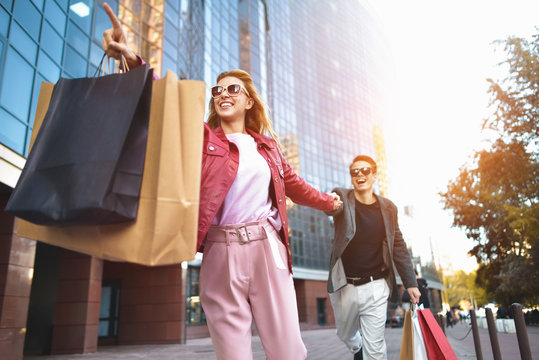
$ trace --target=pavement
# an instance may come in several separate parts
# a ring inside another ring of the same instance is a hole
[[[87,360],[142,359],[171,360],[215,360],[216,356],[210,338],[188,340],[186,344],[148,345],[116,346],[107,346],[99,347],[97,353],[66,355],[34,356],[25,356],[23,360],[66,360],[70,359]],[[308,360],[336,360],[353,359],[352,355],[336,336],[334,328],[324,328],[313,330],[302,330],[302,336],[308,351]],[[476,359],[473,337],[468,324],[460,323],[446,330],[446,335],[458,359]],[[520,359],[520,356],[516,334],[497,333],[501,351],[502,359],[507,360]],[[402,335],[402,328],[386,328],[386,336],[388,360],[398,360]],[[539,359],[539,327],[528,327],[528,336],[533,359]],[[484,329],[479,329],[483,360],[493,359],[488,330]],[[253,360],[264,360],[265,356],[259,337],[254,336],[252,342],[253,346]]]
[[[460,359],[477,359],[474,344],[474,340],[468,324],[461,323],[453,327],[446,328],[446,335],[459,360]],[[517,335],[514,333],[499,333],[498,331],[497,335],[501,356],[503,360],[510,360],[521,359]],[[482,354],[482,359],[487,360],[494,359],[489,333],[487,329],[479,328],[479,335]],[[539,359],[539,326],[527,326],[528,340],[530,347],[532,359]]]

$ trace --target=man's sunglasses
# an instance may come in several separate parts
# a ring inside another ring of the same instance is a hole
[[[219,85],[211,87],[211,94],[213,98],[216,98],[222,95],[225,90],[226,90],[229,96],[234,97],[238,96],[243,88],[243,90],[244,90],[248,97],[249,95],[247,91],[242,85],[238,84],[231,84],[226,87],[220,86]]]
[[[372,168],[368,167],[362,167],[364,168],[360,168],[350,169],[350,173],[351,177],[355,177],[359,175],[359,173],[364,174],[362,175],[367,176],[371,174],[372,172]]]

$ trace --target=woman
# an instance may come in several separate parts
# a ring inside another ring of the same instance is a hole
[[[300,334],[295,293],[291,272],[291,259],[288,244],[288,225],[285,196],[289,196],[294,202],[323,210],[334,210],[342,204],[337,195],[322,194],[296,175],[279,151],[277,137],[249,74],[239,69],[219,74],[216,86],[211,88],[210,114],[204,130],[198,237],[198,250],[204,253],[200,277],[201,299],[218,359],[237,360],[252,359],[251,340],[251,325],[254,320],[268,359],[306,359],[306,350]],[[113,25],[104,35],[103,46],[108,55],[117,58],[123,54],[131,65],[138,66],[141,60],[128,49],[119,23],[109,6],[104,5]],[[267,131],[272,137],[263,136]]]

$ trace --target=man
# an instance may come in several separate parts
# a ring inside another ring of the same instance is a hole
[[[360,155],[355,158],[350,166],[350,172],[353,189],[338,188],[334,190],[341,198],[343,205],[336,210],[325,213],[334,217],[335,227],[335,235],[330,262],[330,269],[328,283],[328,290],[335,315],[338,336],[354,354],[354,359],[363,359],[363,354],[369,359],[387,359],[384,335],[388,301],[390,294],[398,301],[394,268],[398,271],[401,279],[410,296],[411,302],[417,303],[421,295],[417,283],[411,259],[398,224],[396,206],[389,200],[373,193],[377,172],[376,162],[368,156]],[[362,334],[358,333],[361,323]]]

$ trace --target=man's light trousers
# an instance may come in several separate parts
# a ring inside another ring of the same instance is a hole
[[[387,359],[386,346],[384,335],[387,312],[387,305],[390,291],[387,283],[385,279],[379,279],[362,285],[356,286],[349,284],[335,292],[330,294],[331,303],[334,311],[337,330],[337,335],[346,345],[352,353],[356,353],[362,347],[363,355],[364,359]],[[361,323],[361,334],[359,333]]]

